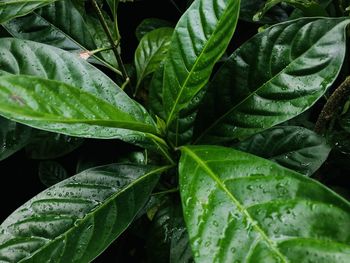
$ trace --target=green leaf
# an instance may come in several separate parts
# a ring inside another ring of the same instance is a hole
[[[18,209],[3,222],[0,228],[0,259],[5,262],[90,262],[115,240],[130,224],[137,213],[147,201],[152,190],[159,178],[158,174],[167,169],[167,167],[157,168],[146,166],[112,164],[87,170],[48,189],[35,197]]]
[[[225,64],[221,67],[211,83],[207,97],[198,115],[197,141],[214,143],[244,138],[262,130],[266,129],[283,122],[296,116],[308,109],[318,100],[335,81],[342,66],[345,54],[345,29],[350,20],[345,18],[305,18],[286,22],[273,26],[258,34],[234,52]]]
[[[254,21],[258,21],[273,7],[280,3],[287,3],[287,4],[299,9],[303,12],[304,16],[328,16],[327,12],[325,10],[317,1],[311,0],[268,0],[262,8],[254,15],[253,19]]]
[[[272,24],[277,22],[281,22],[287,20],[288,20],[288,13],[286,9],[285,11],[285,8],[278,6],[273,6],[269,11],[261,20],[257,21],[253,21],[253,17],[266,2],[265,0],[241,0],[240,16],[239,19],[250,22],[255,22]]]
[[[149,88],[149,96],[148,107],[152,113],[153,113],[164,120],[165,120],[166,116],[165,115],[162,96],[163,81],[164,71],[164,63],[160,63],[159,67],[155,72],[152,77]]]
[[[67,0],[63,1],[58,1],[50,5],[40,9],[35,12],[43,18],[52,25],[61,31],[84,47],[89,50],[93,50],[97,48],[92,35],[91,35],[85,20],[81,11],[82,8],[78,8],[73,2],[72,0]],[[68,23],[71,19],[75,23]]]
[[[5,159],[20,150],[29,142],[31,135],[31,129],[18,123],[10,121],[6,119],[0,117],[0,161]]]
[[[157,70],[161,61],[165,58],[171,39],[173,32],[173,28],[158,28],[146,34],[141,40],[135,52],[135,56],[134,60],[135,64],[137,77],[137,81],[135,95],[143,79],[148,75],[152,73]]]
[[[88,30],[97,48],[105,48],[110,47],[109,41],[107,36],[99,20],[91,15],[88,14],[84,14],[83,16]],[[105,61],[111,65],[116,68],[118,68],[118,64],[114,54],[112,50],[107,50],[109,51],[103,51],[98,54]],[[109,28],[113,28],[114,26],[113,22],[111,21],[107,15],[104,15],[105,19],[106,22],[109,27]],[[117,41],[117,37],[116,32],[115,30],[112,30],[112,35],[115,42]]]
[[[72,52],[79,53],[81,57],[86,57],[92,63],[103,65],[111,70],[116,72],[116,60],[113,56],[111,51],[106,51],[95,54],[91,51],[108,46],[108,41],[98,20],[87,13],[83,3],[82,7],[72,0],[66,0],[64,1],[58,1],[35,11],[27,16],[14,19],[4,24],[5,29],[14,37],[38,42],[47,44]],[[110,26],[113,26],[112,22],[106,16],[106,20]],[[74,23],[66,23],[70,20],[74,20]]]
[[[57,0],[32,0],[28,1],[22,0],[4,0],[0,2],[0,23],[3,23],[7,21],[16,17],[23,16],[29,13],[38,8],[42,7],[51,3],[55,2]]]
[[[151,118],[144,108],[128,97],[113,81],[100,71],[75,55],[53,47],[38,43],[16,39],[4,38],[0,40],[0,73],[2,72],[19,75],[31,75],[43,78],[54,79],[82,89],[105,101],[114,105],[114,106],[139,117],[142,122],[152,122]],[[99,138],[109,139],[115,138],[147,148],[159,149],[159,139],[149,134],[123,129],[109,128],[105,128],[102,133],[93,135]],[[81,126],[82,130],[87,127]]]
[[[192,262],[192,254],[187,232],[183,218],[181,207],[178,199],[173,200],[173,198],[163,196],[161,199],[163,202],[158,209],[152,220],[149,230],[148,239],[146,244],[148,256],[148,262],[165,262],[176,263],[180,262],[183,263]]]
[[[49,187],[62,181],[68,177],[67,171],[65,169],[61,164],[55,161],[43,161],[39,163],[39,166],[38,171],[40,180],[45,186]]]
[[[84,139],[77,137],[73,137],[61,134],[42,131],[40,130],[33,130],[32,133],[31,138],[25,148],[28,157],[34,159],[54,159],[65,155],[71,152],[81,146],[84,141]]]
[[[137,117],[130,113],[119,109],[112,104],[78,88],[69,85],[64,83],[30,76],[13,76],[4,76],[0,78],[0,114],[5,117],[36,128],[75,136],[86,137],[99,137],[99,134],[103,134],[105,127],[112,127],[128,129],[144,132],[157,133],[156,129],[153,123]]]
[[[146,34],[158,28],[165,27],[173,27],[173,24],[170,22],[162,19],[154,18],[146,18],[138,25],[135,31],[136,38],[140,41]]]
[[[180,110],[186,107],[194,96],[205,86],[209,79],[213,67],[223,54],[234,32],[238,18],[240,1],[238,0],[227,0],[223,1],[215,0],[196,0],[181,17],[174,31],[165,64],[164,69],[163,94],[163,101],[166,114],[166,124],[169,126]]]
[[[325,162],[331,149],[324,138],[312,131],[305,128],[293,126],[281,126],[279,127],[275,127],[255,135],[241,142],[235,146],[236,149],[250,153],[273,161],[285,167],[306,175],[311,175],[319,169],[321,165]]]
[[[339,196],[316,181],[266,160],[249,154],[222,147],[211,146],[182,147],[182,153],[179,170],[181,195],[185,219],[189,234],[193,252],[196,262],[206,263],[219,262],[298,262],[337,263],[350,261],[350,204]]]

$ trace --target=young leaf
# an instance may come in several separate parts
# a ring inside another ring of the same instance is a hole
[[[7,158],[16,152],[20,150],[30,141],[31,133],[31,128],[22,125],[8,120],[0,117],[0,161]]]
[[[160,63],[164,58],[166,56],[173,32],[173,29],[164,27],[156,29],[146,34],[141,40],[135,52],[135,65],[136,69],[137,77],[136,93],[143,79],[148,75],[156,71]]]
[[[166,124],[169,126],[180,110],[186,107],[191,100],[206,84],[209,78],[214,65],[220,58],[224,52],[233,34],[238,19],[240,0],[227,0],[223,1],[215,0],[196,0],[183,15],[180,19],[174,31],[165,64],[163,86],[163,101],[166,114]]]
[[[195,260],[202,263],[221,262],[320,262],[329,263],[350,262],[350,204],[339,196],[316,181],[266,160],[252,155],[223,147],[209,146],[182,147],[182,153],[179,170],[180,174],[180,189],[186,224],[188,229]]]
[[[350,20],[346,18],[304,18],[275,25],[258,34],[234,52],[225,64],[221,67],[211,83],[207,97],[198,115],[197,141],[208,142],[212,143],[232,140],[246,137],[292,118],[310,108],[325,92],[335,80],[342,66],[345,54],[345,29]]]
[[[77,137],[73,137],[61,134],[42,131],[43,130],[33,130],[31,137],[28,143],[25,147],[26,154],[29,158],[42,160],[45,159],[54,159],[65,155],[71,152],[79,147],[84,141],[84,139]]]
[[[285,167],[306,175],[312,175],[324,162],[326,160],[331,149],[324,138],[312,131],[302,127],[290,126],[281,126],[272,128],[257,134],[239,143],[235,148],[276,162]]]
[[[146,34],[158,28],[165,27],[173,27],[173,24],[170,22],[162,19],[154,18],[146,18],[138,25],[135,31],[136,38],[140,41]]]
[[[3,23],[7,21],[16,17],[23,16],[29,13],[38,8],[42,7],[51,3],[55,2],[57,0],[33,0],[29,1],[17,0],[4,0],[0,2],[0,23]]]
[[[86,137],[99,137],[99,134],[104,134],[104,127],[112,127],[128,129],[144,132],[157,133],[154,123],[147,121],[147,119],[140,119],[131,113],[122,110],[90,93],[64,83],[30,76],[17,76],[11,75],[9,76],[0,77],[0,115],[4,116],[8,118],[36,128],[65,134],[73,136]]]
[[[158,180],[158,174],[167,169],[167,167],[157,168],[146,166],[112,164],[95,168],[85,171],[50,188],[36,196],[18,209],[4,221],[0,227],[0,255],[2,261],[7,262],[90,262],[97,256],[129,226],[135,216],[145,203]]]

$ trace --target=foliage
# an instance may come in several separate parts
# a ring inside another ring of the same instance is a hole
[[[91,262],[111,246],[118,258],[143,262],[350,262],[350,215],[348,167],[350,148],[350,88],[348,47],[349,1],[297,0],[284,1],[216,0],[169,0],[174,12],[181,12],[177,21],[167,21],[161,17],[148,17],[140,23],[132,34],[138,42],[137,48],[122,37],[120,11],[124,5],[137,6],[137,1],[106,0],[26,1],[0,1],[0,161],[25,153],[26,158],[38,162],[38,178],[46,189],[18,208],[0,225],[0,262]],[[236,41],[242,41],[241,33],[245,25],[255,32],[251,38],[234,50]],[[101,144],[92,155],[85,151],[90,143]],[[72,168],[65,161],[73,154],[79,155]],[[132,53],[133,59],[127,61],[126,52]],[[110,147],[115,151],[111,154],[104,154]],[[13,187],[2,184],[1,189]]]

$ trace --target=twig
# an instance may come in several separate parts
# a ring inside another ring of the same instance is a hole
[[[97,14],[101,24],[106,34],[112,48],[114,54],[117,60],[119,66],[121,70],[124,80],[125,81],[127,81],[129,78],[123,63],[120,55],[118,51],[118,46],[113,39],[113,37],[105,20],[101,10],[99,6],[96,1],[97,0],[92,0],[92,3],[95,10]]]
[[[323,108],[319,116],[315,125],[314,131],[317,133],[321,134],[324,130],[327,124],[334,116],[337,112],[339,106],[341,102],[345,97],[347,95],[350,93],[350,77],[349,75],[333,93],[329,98]]]

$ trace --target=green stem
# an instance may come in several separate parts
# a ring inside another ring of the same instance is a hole
[[[119,66],[121,70],[124,80],[125,81],[127,81],[129,78],[123,63],[120,55],[118,51],[118,46],[115,42],[107,24],[105,20],[101,10],[99,6],[96,1],[97,0],[92,0],[92,3],[95,10],[97,14],[101,24],[106,34],[112,48],[114,54],[117,60]]]
[[[172,188],[174,189],[170,189],[165,191],[158,192],[151,194],[152,196],[161,195],[172,193],[175,193],[179,191],[179,188]]]
[[[350,92],[350,77],[349,75],[333,93],[329,98],[323,108],[319,116],[315,125],[314,131],[317,133],[321,134],[324,130],[327,124],[334,116],[338,111],[340,104],[346,97]]]
[[[176,165],[176,163],[171,156],[168,150],[168,146],[165,141],[157,136],[154,135],[150,133],[147,133],[147,136],[157,145],[159,149],[161,154],[168,160],[171,165]]]

